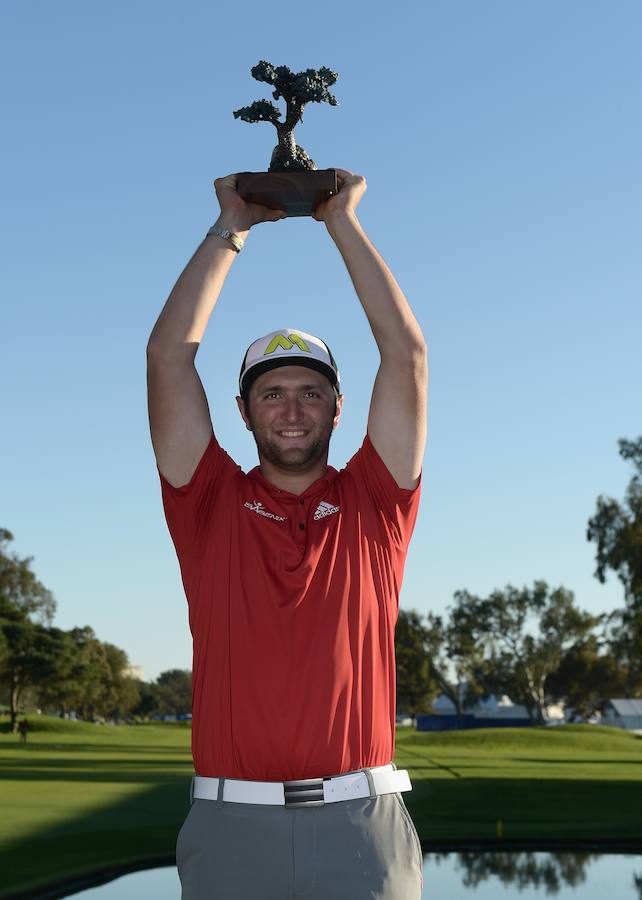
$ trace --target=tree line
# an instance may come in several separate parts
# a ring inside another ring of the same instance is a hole
[[[642,696],[642,437],[635,441],[619,440],[620,455],[636,467],[623,503],[599,496],[585,536],[596,544],[596,577],[603,584],[609,569],[616,573],[624,588],[624,607],[595,616],[578,607],[573,592],[561,586],[552,588],[540,579],[530,587],[497,589],[485,598],[459,589],[445,615],[400,611],[395,634],[397,670],[397,708],[413,714],[429,711],[433,700],[443,692],[459,712],[492,695],[508,694],[513,702],[524,705],[533,723],[543,723],[547,705],[561,701],[580,719],[602,710],[608,698]],[[163,672],[155,682],[144,682],[128,675],[129,660],[124,649],[98,639],[91,626],[77,627],[67,631],[52,626],[56,603],[51,592],[40,583],[31,568],[32,558],[19,558],[9,547],[14,535],[0,527],[0,702],[9,708],[11,730],[15,732],[20,709],[37,708],[63,716],[72,711],[82,719],[93,720],[99,717],[116,721],[167,714],[188,714],[191,709],[191,672],[176,669]]]
[[[76,627],[66,631],[52,625],[56,604],[52,594],[39,582],[31,568],[32,558],[20,558],[8,548],[14,536],[6,529],[0,527],[0,703],[9,709],[11,732],[17,731],[17,718],[21,709],[39,709],[64,717],[73,711],[77,717],[87,720],[105,719],[117,721],[134,717],[147,718],[155,715],[188,714],[191,710],[191,672],[176,669],[161,673],[156,681],[148,683],[127,675],[129,661],[126,651],[110,643],[100,641],[90,626]]]
[[[522,589],[509,585],[482,598],[465,590],[457,591],[445,616],[428,613],[424,620],[416,611],[400,611],[396,633],[398,708],[413,714],[430,711],[431,703],[440,694],[447,695],[459,713],[492,695],[508,695],[514,703],[524,705],[533,724],[543,724],[547,707],[562,701],[575,719],[585,719],[603,710],[610,697],[642,697],[642,437],[635,441],[619,440],[619,454],[636,468],[623,503],[599,496],[585,536],[596,544],[596,578],[604,584],[608,570],[616,573],[624,588],[624,606],[607,613],[592,615],[578,607],[573,592],[561,586],[553,588],[542,580]]]

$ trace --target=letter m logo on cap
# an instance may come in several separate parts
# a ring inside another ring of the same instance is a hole
[[[279,347],[285,351],[290,351],[295,344],[301,351],[307,352],[311,352],[309,347],[305,341],[297,333],[292,333],[287,337],[281,334],[276,335],[269,343],[263,355],[267,355],[272,353]]]

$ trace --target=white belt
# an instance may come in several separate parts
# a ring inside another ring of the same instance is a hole
[[[330,803],[396,792],[410,791],[412,787],[407,770],[398,770],[388,765],[372,767],[348,774],[283,782],[266,782],[231,779],[225,778],[221,799],[228,802],[280,805],[288,807],[318,806]],[[219,779],[216,777],[193,776],[190,799],[218,800]],[[371,792],[369,776],[372,782]]]

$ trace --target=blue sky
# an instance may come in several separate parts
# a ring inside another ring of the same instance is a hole
[[[483,595],[498,587],[531,585],[536,578],[572,589],[580,606],[597,613],[623,604],[622,589],[614,576],[600,586],[585,528],[599,494],[621,498],[633,471],[618,455],[617,439],[639,437],[642,323],[640,234],[642,121],[641,8],[638,3],[430,2],[396,8],[330,3],[303,6],[69,2],[4,5],[0,13],[3,139],[0,143],[0,360],[3,394],[0,521],[59,603],[55,623],[62,628],[91,624],[100,638],[123,647],[150,680],[166,669],[191,667],[191,640],[179,570],[163,516],[146,412],[145,344],[175,280],[219,213],[212,180],[229,172],[266,169],[276,134],[271,124],[242,124],[231,111],[270,94],[249,72],[260,58],[298,70],[326,65],[340,74],[335,90],[340,106],[309,105],[296,137],[321,167],[340,166],[367,176],[368,190],[358,210],[362,223],[404,289],[430,347],[429,425],[420,513],[407,561],[401,608],[444,611],[459,588]],[[340,469],[362,441],[379,354],[338,252],[321,224],[306,218],[256,226],[231,271],[196,357],[219,442],[246,471],[257,463],[255,444],[241,421],[234,399],[241,356],[254,338],[284,325],[317,334],[329,343],[339,364],[345,400],[342,421],[331,442],[330,463]]]

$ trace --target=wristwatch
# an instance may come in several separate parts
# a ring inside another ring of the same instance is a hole
[[[235,249],[237,253],[244,247],[244,242],[239,235],[216,225],[214,225],[207,231],[207,236],[215,234],[229,241]]]

